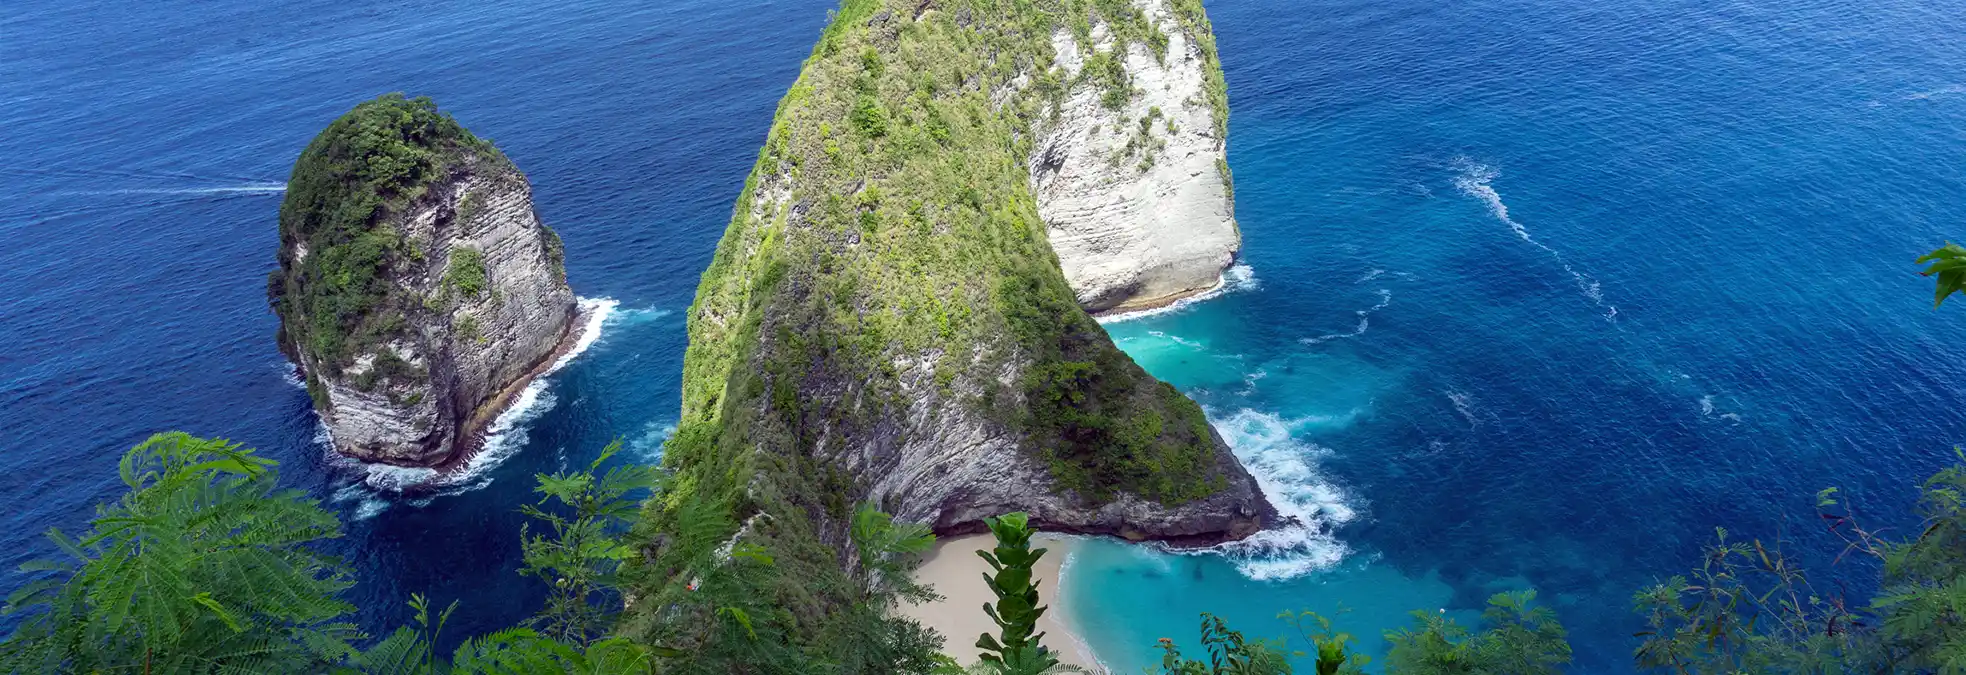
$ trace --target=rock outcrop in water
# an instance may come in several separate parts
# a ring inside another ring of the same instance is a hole
[[[577,327],[575,299],[565,280],[561,242],[535,215],[526,178],[500,151],[466,131],[427,100],[392,95],[361,104],[316,137],[297,161],[281,210],[279,268],[269,278],[269,299],[280,320],[279,346],[298,366],[337,451],[360,460],[408,466],[440,466],[459,459],[513,395],[565,347]]]
[[[1148,32],[1142,39],[1127,39],[1125,22],[1091,20],[1082,36],[1062,27],[1051,35],[1059,79],[1070,84],[1053,118],[1037,123],[1036,144],[1028,161],[1033,191],[1064,274],[1084,308],[1095,313],[1116,313],[1161,306],[1217,287],[1240,248],[1226,154],[1226,95],[1212,36],[1198,14],[1184,15],[1165,0],[1135,0]],[[1131,96],[1115,96],[1120,87],[1131,89]]]
[[[852,0],[838,14],[785,100],[690,311],[681,420],[664,453],[683,488],[649,514],[660,523],[681,517],[671,510],[698,497],[729,505],[743,540],[794,553],[811,540],[847,550],[851,506],[864,502],[945,533],[976,530],[984,516],[1023,509],[1040,528],[1199,544],[1242,538],[1275,521],[1275,511],[1193,402],[1136,366],[1080,305],[1115,307],[1212,286],[1235,244],[1218,160],[1225,108],[1199,1],[1072,1],[1051,8],[989,0]],[[1159,209],[1137,191],[1166,192],[1166,204],[1207,204],[1203,219],[1159,218],[1078,242],[1074,266],[1117,270],[1074,292],[1050,237],[1061,230],[1086,232]],[[1066,171],[1111,140],[1096,120],[1123,119],[1134,109],[1147,109],[1146,122],[1133,122],[1118,168],[1095,175]],[[1192,255],[1170,249],[1188,221],[1216,253]],[[1046,228],[1046,189],[1054,210],[1096,201],[1081,220]],[[1152,166],[1189,167],[1198,160],[1213,191]],[[1203,84],[1178,105],[1151,105],[1194,86],[1165,84],[1183,77]],[[1123,251],[1160,256],[1107,265]],[[1091,91],[1100,111],[1081,111]]]

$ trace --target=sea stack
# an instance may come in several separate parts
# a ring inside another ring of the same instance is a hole
[[[1197,2],[1182,0],[1137,0],[1099,3],[1104,12],[1051,30],[1052,76],[1065,90],[1034,126],[1035,145],[1027,161],[1032,189],[1062,270],[1083,307],[1096,314],[1111,314],[1159,307],[1218,287],[1241,247],[1226,151],[1228,109],[1226,88],[1209,25]]]
[[[361,104],[335,121],[308,145],[294,167],[280,212],[279,268],[269,277],[268,298],[280,321],[279,346],[297,365],[337,452],[366,462],[438,468],[461,458],[510,398],[560,354],[576,333],[576,300],[565,280],[561,241],[535,214],[526,177],[492,144],[471,134],[427,99],[389,95]]]

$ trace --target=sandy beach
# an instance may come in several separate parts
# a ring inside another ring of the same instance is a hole
[[[967,665],[977,661],[981,651],[973,645],[979,635],[986,632],[996,634],[998,629],[982,610],[983,602],[994,602],[995,597],[985,585],[982,577],[990,571],[988,564],[974,553],[994,546],[994,539],[987,534],[941,539],[916,572],[917,581],[933,585],[936,591],[946,598],[941,602],[918,605],[903,604],[898,612],[942,633],[946,640],[943,651]],[[1063,663],[1097,669],[1098,662],[1066,621],[1067,611],[1057,594],[1063,566],[1076,542],[1072,539],[1048,535],[1038,535],[1033,545],[1048,549],[1035,568],[1042,604],[1050,608],[1040,620],[1038,630],[1046,635],[1042,644],[1056,651]]]

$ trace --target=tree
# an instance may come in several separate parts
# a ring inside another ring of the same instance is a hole
[[[910,574],[919,562],[919,556],[933,548],[937,538],[927,526],[917,523],[896,523],[892,516],[879,510],[872,503],[865,503],[855,512],[851,527],[851,534],[859,555],[858,575],[872,597],[885,609],[896,600],[904,599],[918,603],[942,599],[929,588],[913,582]]]
[[[116,503],[99,507],[89,531],[74,539],[54,528],[46,535],[68,558],[29,562],[22,571],[49,574],[13,592],[5,611],[30,613],[0,647],[0,669],[9,672],[103,672],[182,673],[319,671],[353,653],[348,643],[362,636],[344,617],[354,609],[336,595],[352,585],[347,568],[308,545],[342,535],[339,521],[300,491],[277,488],[276,463],[232,442],[173,432],[153,436],[124,455],[118,471],[129,492]]]
[[[615,440],[583,471],[536,475],[541,502],[520,507],[522,512],[550,528],[551,536],[532,533],[529,527],[521,528],[524,563],[518,573],[545,581],[550,590],[544,607],[527,625],[559,640],[584,645],[600,638],[611,626],[623,603],[617,572],[623,562],[638,555],[633,547],[622,542],[621,535],[631,526],[641,498],[659,489],[664,476],[654,467],[642,465],[616,466],[597,477],[594,473],[621,449],[621,441]],[[557,502],[560,508],[549,510],[550,502]]]
[[[1185,659],[1178,648],[1170,638],[1161,638],[1155,648],[1162,650],[1161,674],[1166,675],[1287,675],[1293,671],[1284,654],[1275,646],[1267,642],[1246,640],[1242,633],[1230,629],[1222,619],[1211,614],[1202,614],[1200,627],[1201,641],[1207,656],[1207,661]]]
[[[1474,633],[1443,614],[1414,611],[1416,627],[1390,632],[1385,636],[1391,645],[1387,658],[1389,671],[1406,675],[1556,675],[1572,658],[1565,632],[1552,611],[1545,607],[1530,607],[1536,593],[1532,590],[1492,595],[1482,616],[1485,629]]]
[[[1296,611],[1284,611],[1277,616],[1297,630],[1300,635],[1311,647],[1316,657],[1315,666],[1317,675],[1359,675],[1363,673],[1363,666],[1370,662],[1370,656],[1350,653],[1348,645],[1355,639],[1350,634],[1337,631],[1329,618],[1308,610]],[[1296,656],[1306,656],[1304,652],[1296,652]],[[1347,610],[1339,609],[1340,614]]]
[[[1030,540],[1035,531],[1028,523],[1028,513],[1014,512],[995,518],[986,518],[985,522],[996,538],[996,546],[990,551],[976,551],[993,569],[994,575],[984,575],[985,583],[998,599],[996,603],[984,603],[984,610],[1001,631],[997,638],[983,633],[974,644],[987,652],[980,657],[1004,675],[1036,675],[1057,666],[1059,660],[1040,644],[1044,634],[1036,632],[1036,623],[1048,608],[1039,606],[1038,584],[1033,571],[1035,564],[1048,550],[1030,548]]]
[[[335,671],[335,675],[630,675],[654,673],[656,657],[663,651],[642,646],[621,638],[608,638],[577,644],[556,640],[526,628],[513,628],[466,640],[448,660],[438,658],[433,645],[456,607],[455,601],[432,619],[429,602],[422,595],[413,595],[409,603],[414,610],[414,626],[405,626],[372,647],[351,657],[346,666]]]
[[[1966,287],[1966,247],[1948,243],[1942,247],[1918,258],[1915,263],[1929,265],[1922,273],[1924,276],[1935,277],[1936,289],[1934,307],[1940,306],[1948,296]]]
[[[1884,588],[1870,606],[1881,622],[1880,632],[1888,659],[1900,667],[1940,673],[1966,673],[1966,455],[1955,451],[1959,462],[1935,474],[1922,485],[1920,507],[1924,525],[1915,538],[1868,548],[1862,544],[1875,538],[1866,536],[1856,540],[1857,544],[1883,561]]]

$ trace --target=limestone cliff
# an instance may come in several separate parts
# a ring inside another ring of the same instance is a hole
[[[562,348],[575,328],[575,300],[565,280],[560,239],[535,214],[527,180],[500,151],[469,133],[427,100],[393,95],[364,103],[332,124],[312,142],[297,161],[281,210],[279,268],[269,279],[269,298],[281,321],[280,348],[297,364],[338,452],[365,461],[411,466],[440,466],[458,459],[507,401]]]
[[[1061,26],[1050,36],[1059,80],[1069,84],[1054,114],[1038,121],[1036,146],[1028,161],[1033,191],[1065,276],[1088,312],[1113,313],[1160,306],[1216,287],[1240,248],[1226,155],[1226,93],[1208,24],[1197,6],[1160,0],[1131,0],[1136,14],[1096,17],[1081,25],[1082,34]]]
[[[1193,402],[1140,369],[1083,310],[1053,250],[1031,174],[1035,150],[1060,134],[1077,91],[1093,90],[1116,111],[1150,99],[1110,66],[1057,67],[1057,35],[1107,33],[1113,48],[1082,57],[1089,61],[1132,52],[1135,42],[1154,53],[1196,49],[1155,26],[1170,22],[1206,30],[1198,1],[1179,0],[1156,15],[1114,0],[1032,3],[1015,0],[849,0],[835,18],[786,97],[690,312],[681,421],[665,452],[678,484],[649,517],[682,539],[679,506],[703,499],[727,506],[743,540],[790,552],[850,549],[847,515],[863,501],[944,532],[974,530],[983,516],[1024,509],[1041,528],[1201,544],[1246,537],[1275,519],[1275,511]],[[1212,104],[1203,99],[1197,111],[1174,110],[1193,135],[1220,146]],[[1137,293],[1157,286],[1128,282]]]

